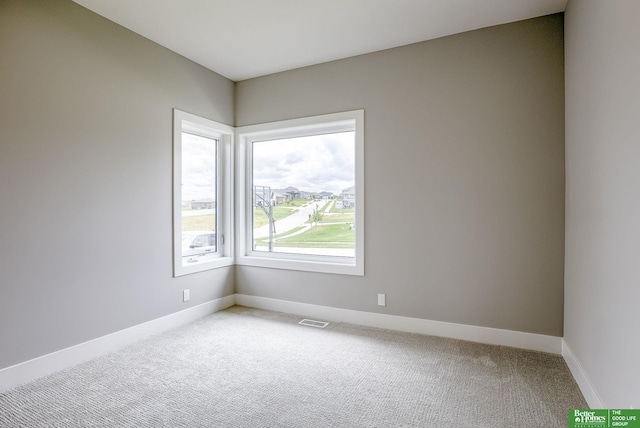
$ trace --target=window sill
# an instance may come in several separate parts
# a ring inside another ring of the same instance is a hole
[[[307,260],[300,258],[287,257],[291,254],[280,253],[276,255],[270,254],[257,256],[249,255],[237,257],[236,261],[236,265],[241,266],[248,266],[277,269],[301,271],[310,272],[360,276],[364,276],[364,267],[362,263],[358,264],[351,263],[351,260],[340,261],[339,258],[327,258],[327,260],[319,261],[316,257],[312,260]]]
[[[224,267],[233,266],[235,261],[234,261],[233,257],[218,257],[212,260],[196,263],[184,266],[176,266],[174,274],[174,277],[179,277],[179,276],[208,271]]]

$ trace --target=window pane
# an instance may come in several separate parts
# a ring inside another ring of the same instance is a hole
[[[253,206],[252,218],[253,250],[258,251],[305,254],[327,256],[355,257],[355,210],[359,208],[355,206],[355,131],[253,142],[252,148]]]
[[[216,243],[217,159],[217,140],[182,132],[182,217],[181,221],[182,229],[182,265],[185,266],[203,261],[215,255],[217,249]]]

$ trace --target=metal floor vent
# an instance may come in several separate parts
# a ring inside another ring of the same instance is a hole
[[[330,323],[326,322],[318,321],[306,319],[302,319],[298,324],[308,326],[319,328],[325,328]]]

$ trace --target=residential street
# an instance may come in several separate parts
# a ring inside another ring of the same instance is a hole
[[[310,216],[317,205],[320,209],[327,201],[313,201],[303,206],[295,213],[285,218],[275,222],[275,230],[277,234],[281,234],[297,227],[304,226],[306,221],[308,221]],[[269,234],[268,224],[254,230],[253,239],[267,238]]]

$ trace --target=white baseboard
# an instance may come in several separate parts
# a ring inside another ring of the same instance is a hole
[[[559,337],[468,325],[436,321],[392,315],[366,312],[239,294],[235,294],[218,299],[107,335],[0,370],[0,392],[4,391],[21,384],[113,351],[127,345],[232,306],[235,304],[262,309],[278,311],[330,321],[344,322],[380,328],[465,340],[482,343],[520,348],[562,355],[582,392],[590,408],[606,408],[603,402],[577,359],[565,341]]]
[[[587,403],[591,409],[603,409],[608,408],[604,405],[603,401],[590,381],[586,373],[568,345],[563,338],[562,343],[562,354]]]
[[[236,294],[236,304],[256,308],[283,312],[315,318],[326,321],[345,322],[373,327],[458,339],[482,343],[507,346],[562,355],[562,337],[551,336],[453,323],[436,321],[392,315],[359,311],[322,306],[248,295]]]
[[[190,322],[202,317],[229,307],[235,305],[235,294],[217,299],[156,319],[122,330],[67,348],[21,363],[0,370],[0,392],[4,391],[21,384],[113,351],[127,345],[164,331]]]

